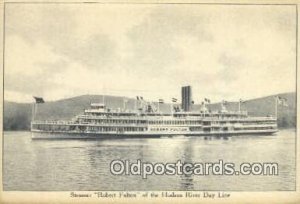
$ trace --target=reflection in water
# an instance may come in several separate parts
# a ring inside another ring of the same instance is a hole
[[[192,159],[193,149],[192,140],[187,140],[189,141],[184,142],[182,146],[183,150],[183,155],[182,153],[181,161],[183,164],[186,163],[194,163],[194,161]],[[181,180],[180,181],[180,189],[183,190],[194,190],[193,179],[193,174],[189,175],[190,174],[184,174],[180,176]]]
[[[283,130],[275,136],[246,136],[224,137],[174,137],[135,139],[91,140],[54,140],[32,141],[29,132],[4,132],[4,175],[3,180],[4,190],[96,190],[225,190],[245,190],[250,191],[269,190],[295,190],[295,130]],[[278,162],[280,175],[276,176],[238,176],[202,175],[149,175],[146,180],[139,175],[123,175],[115,176],[110,173],[110,162],[117,159],[136,163],[139,158],[143,162],[175,163],[179,160],[183,163],[192,163],[217,162],[221,159],[225,162],[233,162],[237,166],[243,162]]]

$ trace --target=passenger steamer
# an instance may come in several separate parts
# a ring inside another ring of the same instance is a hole
[[[217,111],[209,111],[204,102],[199,111],[190,111],[192,105],[191,98],[191,92],[190,87],[182,87],[182,108],[174,106],[170,113],[161,113],[153,103],[142,101],[136,101],[140,108],[134,111],[122,110],[112,110],[108,108],[102,103],[92,103],[90,108],[85,110],[84,113],[69,121],[39,121],[35,120],[31,122],[32,139],[67,139],[110,138],[137,137],[155,137],[180,135],[189,136],[207,136],[211,135],[218,136],[226,136],[246,134],[274,134],[277,130],[277,118],[272,116],[262,117],[249,117],[246,111],[231,111],[227,111],[225,102],[222,106],[221,110]]]

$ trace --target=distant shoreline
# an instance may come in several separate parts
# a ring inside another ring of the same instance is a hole
[[[282,93],[280,94],[257,98],[244,101],[241,108],[242,111],[248,111],[248,116],[259,117],[263,117],[269,115],[274,115],[275,109],[275,96],[279,96],[283,98],[287,99],[288,107],[278,107],[278,128],[283,129],[296,128],[296,93]],[[95,102],[103,101],[103,95],[84,95],[55,101],[47,101],[45,98],[45,103],[38,105],[38,109],[35,120],[68,120],[81,113],[90,106],[90,103]],[[19,130],[23,131],[26,130],[30,130],[30,123],[32,119],[32,103],[20,103],[4,101],[3,129],[6,131],[10,130],[14,131]],[[117,109],[124,106],[124,100],[127,100],[126,108],[131,111],[135,110],[137,101],[135,98],[131,98],[119,96],[113,96],[105,95],[105,103],[108,108]],[[212,101],[212,103],[207,105],[210,110],[217,111],[221,109],[221,103]],[[228,102],[226,106],[227,110],[232,111],[237,111],[238,107],[238,102]],[[170,103],[166,103],[160,104],[160,111],[164,113],[170,113]],[[195,103],[192,107],[192,111],[196,111],[200,109],[200,101],[195,101]],[[180,106],[180,103],[176,104]]]

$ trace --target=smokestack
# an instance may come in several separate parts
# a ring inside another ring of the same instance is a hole
[[[192,97],[191,86],[184,86],[184,88],[183,86],[181,90],[182,102],[182,109],[186,112],[190,111],[191,109]]]

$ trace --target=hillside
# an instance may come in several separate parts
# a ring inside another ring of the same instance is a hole
[[[36,116],[36,119],[43,120],[71,119],[71,118],[84,111],[84,109],[88,108],[91,102],[102,102],[103,98],[102,95],[85,95],[51,102],[47,102],[43,104],[38,104],[38,108]],[[19,103],[4,101],[4,130],[29,130],[32,113],[32,104],[26,103]],[[289,128],[296,127],[296,103],[295,99],[296,95],[295,93],[278,94],[281,97],[287,98],[288,107],[278,107],[278,125],[282,128]],[[274,115],[274,102],[275,104],[274,96],[266,96],[268,97],[259,98],[246,101],[242,106],[242,110],[248,110],[249,115],[256,116]],[[105,96],[105,102],[109,108],[115,109],[123,106],[123,101],[124,97],[112,96]],[[228,110],[238,110],[238,102],[229,102],[227,106]],[[131,98],[126,98],[128,101],[126,108],[130,109],[134,109],[135,99]],[[160,110],[164,112],[170,112],[170,104],[160,104]],[[219,110],[221,106],[220,102],[219,103],[211,104],[208,107],[212,110]],[[200,106],[194,104],[193,109],[197,110]]]

